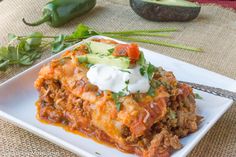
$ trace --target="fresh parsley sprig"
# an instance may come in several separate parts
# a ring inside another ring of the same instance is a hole
[[[36,59],[40,58],[44,47],[44,43],[42,43],[42,33],[38,32],[35,32],[30,35],[26,37],[20,37],[13,35],[15,34],[10,34],[8,35],[9,43],[5,46],[0,47],[0,71],[4,71],[11,65],[17,64],[18,65],[31,65]],[[13,44],[16,42],[17,42],[17,44]]]
[[[175,44],[162,41],[141,39],[134,36],[154,36],[165,37],[171,35],[167,33],[178,31],[174,28],[164,28],[152,30],[132,30],[128,31],[108,32],[100,32],[80,23],[72,34],[65,35],[63,34],[55,36],[51,36],[45,35],[39,32],[35,32],[27,36],[19,36],[12,34],[8,34],[9,43],[5,46],[0,46],[0,71],[4,71],[8,69],[9,66],[14,65],[33,65],[34,61],[41,57],[42,53],[47,49],[51,49],[52,52],[55,53],[59,52],[72,45],[84,39],[86,39],[95,35],[102,35],[115,38],[120,39],[126,40],[134,42],[140,42],[144,43],[153,44],[175,48],[188,50],[191,51],[202,52],[202,49],[179,44]],[[150,77],[150,69],[148,73]],[[165,34],[161,33],[165,31]]]

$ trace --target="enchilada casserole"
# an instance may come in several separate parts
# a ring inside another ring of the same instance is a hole
[[[146,61],[143,54],[139,49],[137,44],[121,44],[111,40],[95,38],[80,45],[72,50],[67,51],[60,57],[51,61],[40,70],[39,75],[35,83],[35,87],[39,93],[39,98],[36,104],[37,108],[37,117],[40,121],[55,125],[59,125],[68,131],[75,132],[91,138],[97,141],[114,147],[124,152],[135,154],[144,157],[166,157],[170,156],[172,152],[181,148],[180,138],[196,131],[200,122],[201,118],[196,112],[195,96],[191,88],[187,85],[178,82],[172,72],[166,71],[160,67],[156,67]]]

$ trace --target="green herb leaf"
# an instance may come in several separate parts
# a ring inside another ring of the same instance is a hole
[[[54,40],[55,38],[54,43],[62,43],[64,41],[65,37],[66,36],[62,34],[54,38]]]
[[[145,72],[148,76],[149,80],[151,80],[154,74],[155,70],[155,66],[150,63],[147,64],[147,60],[146,62],[143,52],[140,51],[140,58],[137,63],[140,65],[141,65],[140,72],[140,73],[143,77],[145,74]]]
[[[65,49],[67,47],[62,43],[60,44],[54,44],[52,48],[53,53],[57,53]]]
[[[121,106],[121,102],[119,101],[120,97],[126,96],[125,95],[125,93],[124,92],[120,92],[118,93],[112,93],[112,98],[114,99],[117,110],[118,111],[120,111]]]
[[[112,48],[107,51],[111,54],[114,52],[114,48]]]
[[[155,96],[155,89],[151,86],[148,91],[147,94],[151,96]]]
[[[140,51],[140,57],[137,63],[142,66],[146,64],[146,60],[142,51]]]
[[[142,101],[141,100],[141,94],[139,90],[138,92],[133,95],[134,100],[138,102]]]
[[[120,97],[121,96],[125,96],[128,92],[129,94],[128,84],[129,86],[129,80],[126,80],[125,83],[126,85],[124,89],[121,90],[123,91],[118,93]]]
[[[34,62],[33,61],[30,56],[25,55],[21,57],[19,61],[20,64],[23,65],[30,65]]]
[[[95,64],[87,64],[86,66],[89,68],[93,66]]]
[[[42,55],[42,53],[37,51],[35,51],[31,53],[31,59],[34,60],[39,59]]]
[[[76,32],[74,32],[69,36],[67,36],[67,38],[74,39],[87,37],[89,34],[89,30],[90,28],[88,26],[82,24],[78,25],[78,26],[75,31]]]
[[[16,46],[18,46],[18,50],[22,51],[21,52],[21,54],[27,54],[27,51],[30,51],[31,49],[29,45],[27,44],[26,43],[26,39],[22,39],[18,42],[20,43]]]
[[[17,39],[17,36],[15,34],[9,33],[8,35],[8,39],[10,42]]]
[[[149,62],[147,69],[147,74],[150,81],[153,77],[155,70],[155,66],[150,63]]]
[[[119,97],[123,97],[127,95],[123,92],[119,92],[118,95]]]
[[[8,58],[8,48],[6,47],[0,47],[0,60],[2,60]]]
[[[127,70],[121,69],[120,70],[121,72],[125,72],[131,74],[131,72]]]
[[[27,40],[26,38],[26,42],[31,48],[35,48],[40,46],[42,41],[43,34],[39,32],[35,32],[31,34]]]
[[[161,86],[162,82],[161,81],[152,79],[150,82],[151,86],[154,88],[159,88]]]
[[[140,73],[143,77],[145,75],[146,71],[145,65],[144,67],[143,65],[140,69]]]
[[[194,93],[196,99],[203,99],[203,97],[201,97],[198,93]]]
[[[79,24],[75,31],[70,35],[67,35],[66,37],[67,41],[69,39],[84,39],[94,35],[98,35],[98,33],[97,33],[93,30],[87,26],[82,24]]]
[[[52,44],[52,49],[53,53],[57,53],[63,50],[67,47],[65,43],[64,44],[65,36],[61,34],[62,35],[60,35],[56,37],[55,38],[53,43]]]
[[[116,107],[118,111],[120,111],[121,105],[121,103],[117,101],[118,102],[114,102],[116,103]]]
[[[8,49],[8,53],[7,58],[12,61],[16,61],[18,59],[17,54],[17,49],[15,47],[11,46],[9,46]]]
[[[9,60],[0,60],[0,71],[6,71],[9,65]]]
[[[100,153],[96,152],[95,153],[95,154],[100,155],[102,155]]]

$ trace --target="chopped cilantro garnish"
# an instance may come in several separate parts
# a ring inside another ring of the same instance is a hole
[[[129,80],[126,80],[125,83],[127,86],[129,84]]]
[[[151,86],[148,91],[147,94],[151,96],[155,96],[155,89]]]
[[[154,74],[156,68],[155,67],[155,66],[150,63],[147,63],[147,61],[145,59],[143,52],[140,52],[140,58],[137,63],[141,66],[140,71],[140,73],[143,77],[145,74],[145,72],[148,76],[149,80],[152,80],[152,78]]]
[[[140,73],[143,77],[147,71],[147,67],[146,60],[142,51],[140,51],[140,58],[137,63],[141,66],[140,71]]]
[[[114,48],[112,48],[107,51],[111,54],[114,52]]]
[[[121,103],[117,101],[115,102],[117,110],[118,111],[120,111],[121,105]]]
[[[127,70],[121,69],[119,70],[122,72],[126,72],[130,74],[131,74],[131,72]]]
[[[150,63],[149,62],[147,69],[147,73],[149,80],[152,80],[155,70],[155,66]]]
[[[201,97],[198,93],[194,93],[196,99],[203,99],[203,97]]]
[[[112,93],[112,98],[114,99],[117,110],[118,111],[120,111],[121,105],[120,101],[119,100],[120,96],[121,98],[122,93],[118,92],[120,93]]]
[[[161,81],[153,79],[154,80],[151,80],[150,84],[153,88],[157,88],[161,86],[160,85],[163,83]]]
[[[143,65],[140,69],[140,73],[143,77],[145,74],[145,67]]]
[[[96,152],[95,153],[95,154],[100,155],[102,155],[100,153]]]
[[[125,96],[126,94],[124,93],[129,93],[128,87],[129,81],[130,80],[126,80],[125,82],[126,86],[124,89],[121,90],[124,92],[122,92]]]
[[[125,92],[121,92],[117,93],[112,93],[112,98],[114,99],[117,110],[118,111],[120,111],[121,105],[121,103],[119,99],[121,98],[119,97],[123,97],[127,95],[126,94]]]
[[[119,92],[118,95],[120,97],[126,96],[127,95],[123,92]]]
[[[142,51],[140,51],[140,57],[137,63],[142,66],[146,64],[146,61],[144,55]]]
[[[139,90],[138,92],[134,94],[134,97],[135,101],[140,102],[141,98],[141,94]]]
[[[140,58],[138,62],[137,63],[141,66],[140,71],[139,69],[141,75],[144,76],[146,74],[148,76],[151,86],[148,91],[147,94],[151,96],[155,96],[155,88],[159,87],[160,82],[159,84],[159,82],[154,82],[154,86],[152,83],[153,81],[153,77],[156,70],[156,67],[150,63],[147,63],[147,61],[145,59],[143,52],[140,52]]]
[[[85,65],[89,68],[95,64],[87,64]]]

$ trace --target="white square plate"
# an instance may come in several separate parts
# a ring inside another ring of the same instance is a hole
[[[35,118],[36,112],[35,102],[38,98],[38,94],[33,85],[38,75],[40,68],[54,58],[65,52],[65,50],[60,53],[32,67],[20,74],[0,85],[0,117],[1,117],[15,124],[20,127],[25,129],[54,143],[81,156],[90,157],[100,156],[103,157],[125,157],[134,157],[134,155],[126,154],[112,148],[99,144],[88,138],[86,138],[64,131],[62,128],[50,125],[42,124]],[[236,91],[236,81],[232,79],[223,76],[198,67],[148,50],[144,48],[140,49],[144,52],[146,59],[156,66],[161,66],[167,70],[173,71],[178,80],[186,81],[204,84],[229,90]],[[197,91],[203,98],[203,100],[197,100],[198,113],[204,117],[204,121],[202,122],[198,131],[182,139],[181,142],[184,146],[183,148],[173,153],[172,157],[181,157],[186,156],[207,132],[231,105],[233,101],[228,99]],[[67,50],[79,45],[84,42],[81,42],[67,49]],[[100,154],[99,156],[96,152]]]

